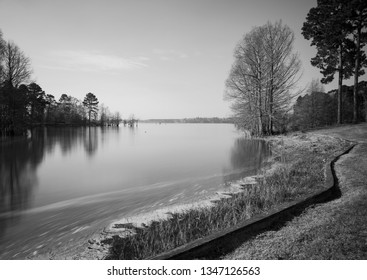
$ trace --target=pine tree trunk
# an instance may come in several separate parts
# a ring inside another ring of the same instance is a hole
[[[340,46],[339,53],[339,72],[338,91],[338,106],[337,111],[338,109],[337,116],[337,124],[342,124],[342,91],[343,75],[343,71],[342,54],[342,50],[343,52],[342,46]]]
[[[361,27],[359,27],[357,31],[357,38],[356,47],[357,51],[355,63],[355,72],[354,81],[353,100],[353,123],[357,123],[358,119],[358,114],[357,116],[358,108],[357,100],[358,86],[358,72],[360,65],[360,53],[359,55],[360,47],[360,41]]]

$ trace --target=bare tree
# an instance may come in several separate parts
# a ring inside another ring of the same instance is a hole
[[[238,125],[249,130],[254,134],[262,134],[262,123],[263,119],[262,112],[262,101],[263,97],[262,86],[264,83],[264,74],[265,55],[262,48],[257,48],[261,40],[259,29],[255,28],[250,33],[245,35],[243,39],[236,47],[234,53],[235,61],[232,67],[230,75],[226,83],[227,89],[227,93],[226,97],[232,100],[233,102],[231,107],[238,121]]]
[[[268,23],[262,27],[262,37],[264,41],[264,47],[267,59],[267,95],[267,106],[266,110],[268,118],[268,133],[272,134],[274,122],[279,123],[282,118],[282,115],[289,112],[291,101],[295,94],[291,94],[291,92],[295,87],[300,78],[299,71],[300,73],[301,64],[297,54],[293,52],[294,34],[291,29],[280,21],[279,21],[274,24]]]
[[[107,124],[108,126],[109,110],[107,106],[106,107],[103,103],[99,106],[100,120],[100,124],[101,126],[105,126]]]
[[[115,112],[112,118],[113,120],[113,125],[114,125],[118,127],[120,123],[122,120],[119,112],[117,112],[119,111]]]
[[[130,114],[129,119],[128,117],[127,123],[130,127],[134,127],[134,126],[137,122],[138,121],[134,114]],[[118,117],[120,117],[119,115]]]
[[[316,79],[312,79],[311,83],[308,86],[306,93],[308,94],[310,99],[309,108],[310,113],[308,117],[308,123],[309,121],[311,127],[316,127],[318,124],[318,120],[322,119],[321,118],[320,113],[324,111],[325,111],[323,107],[324,106],[323,102],[320,102],[320,99],[318,95],[322,96],[325,92],[325,90],[323,84],[321,84],[320,80]]]
[[[246,34],[236,47],[234,53],[235,61],[233,65],[229,76],[226,82],[226,92],[225,96],[232,101],[232,109],[238,121],[238,125],[256,135],[272,134],[274,129],[281,130],[284,125],[283,122],[291,107],[292,98],[296,95],[293,91],[300,77],[299,72],[300,72],[301,64],[297,54],[293,53],[294,32],[280,21],[273,24],[269,22],[263,26],[253,28],[250,33]]]
[[[0,84],[3,80],[3,63],[2,63],[4,58],[5,48],[5,43],[6,45],[5,41],[4,41],[2,36],[3,36],[1,29],[0,31]]]
[[[29,58],[25,56],[25,55],[16,44],[12,42],[8,42],[5,46],[4,55],[4,61],[3,78],[5,82],[14,87],[18,87],[21,83],[25,82],[29,79],[32,72]]]

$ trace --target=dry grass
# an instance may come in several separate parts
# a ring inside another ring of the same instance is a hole
[[[367,145],[358,145],[347,155],[342,157],[338,162],[336,169],[342,195],[339,199],[323,204],[311,207],[300,216],[291,221],[284,227],[277,231],[266,232],[245,243],[234,252],[224,257],[226,259],[344,259],[367,259],[367,149]]]
[[[333,202],[326,205],[320,205],[310,209],[304,214],[290,222],[287,226],[278,231],[267,232],[258,236],[252,240],[245,243],[241,247],[231,254],[224,257],[224,259],[367,259],[367,246],[366,242],[367,234],[367,212],[366,203],[367,195],[363,194],[362,196],[354,198],[347,203],[339,203]]]

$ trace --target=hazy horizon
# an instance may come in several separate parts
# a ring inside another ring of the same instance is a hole
[[[32,80],[39,84],[46,93],[54,95],[57,100],[64,93],[82,100],[88,91],[94,93],[98,99],[112,110],[121,112],[123,119],[133,114],[140,119],[175,119],[199,117],[229,117],[231,113],[228,102],[223,100],[225,85],[233,60],[233,51],[238,41],[255,26],[263,25],[268,21],[274,22],[280,19],[294,31],[296,37],[294,51],[299,53],[303,66],[303,74],[298,87],[303,88],[314,78],[322,78],[318,68],[310,66],[310,59],[317,52],[301,34],[301,28],[309,10],[316,5],[316,1],[286,0],[267,1],[263,0],[253,1],[230,0],[226,1],[209,0],[191,1],[162,0],[156,1],[92,1],[0,0],[0,27],[6,40],[14,41],[31,60],[33,71]],[[338,87],[335,79],[331,84],[325,85],[325,89],[330,90]],[[344,84],[353,84],[351,79]]]

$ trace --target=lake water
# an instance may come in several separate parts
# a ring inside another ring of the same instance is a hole
[[[103,128],[99,127],[83,128],[58,128],[36,129],[30,132],[27,139],[17,139],[0,143],[0,259],[24,258],[49,251],[68,242],[70,243],[100,229],[112,220],[137,213],[148,211],[164,206],[187,202],[210,195],[220,190],[225,191],[231,182],[242,177],[256,174],[270,152],[264,141],[248,140],[236,131],[232,124],[148,124],[142,123],[137,127]]]

